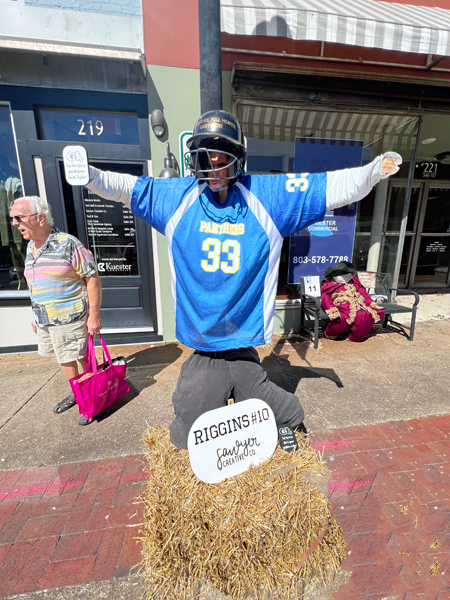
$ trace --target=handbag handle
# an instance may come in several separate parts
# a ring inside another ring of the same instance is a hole
[[[102,347],[104,359],[106,355],[106,357],[110,366],[112,367],[113,365],[111,357],[106,345],[100,333],[98,333]]]
[[[97,375],[97,363],[95,353],[95,343],[94,345],[95,336],[89,335],[87,350],[86,365],[86,372],[91,372]],[[107,359],[110,366],[113,366],[110,354],[104,341],[100,333],[98,333],[102,347],[103,355],[103,360]]]
[[[94,338],[96,336],[89,335],[87,348],[86,367],[86,372],[93,373],[97,374],[97,363],[95,355]]]

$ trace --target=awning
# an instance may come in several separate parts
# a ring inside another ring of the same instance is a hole
[[[444,56],[450,56],[450,11],[446,9],[368,0],[221,0],[221,32],[237,35],[254,36],[272,36],[285,37],[297,40],[310,40],[406,52]]]
[[[363,140],[365,147],[370,146],[376,147],[377,143],[405,152],[410,150],[412,137],[416,129],[416,118],[408,116],[371,114],[360,114],[352,112],[335,112],[291,109],[286,107],[254,105],[240,101],[237,105],[237,116],[242,126],[246,137],[284,142],[294,142],[296,137],[310,137],[332,139]]]

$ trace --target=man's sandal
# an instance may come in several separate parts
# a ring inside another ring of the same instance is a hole
[[[66,411],[70,408],[76,404],[74,394],[72,393],[60,402],[53,408],[53,412],[57,414],[60,414]]]

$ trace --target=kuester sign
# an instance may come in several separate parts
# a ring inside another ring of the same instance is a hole
[[[270,458],[276,448],[278,440],[278,433],[274,415],[270,407],[264,401],[257,399],[250,399],[232,405],[206,412],[195,421],[189,433],[188,440],[189,457],[192,469],[198,478],[207,483],[216,483],[245,471],[251,466],[255,466]]]

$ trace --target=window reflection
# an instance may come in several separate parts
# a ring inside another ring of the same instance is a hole
[[[383,247],[380,271],[383,272],[394,273],[396,258],[398,249],[399,235],[386,235],[384,240]],[[406,275],[411,246],[413,238],[407,235],[404,240],[403,250],[402,253],[398,284],[400,285],[404,285],[406,280]]]
[[[363,232],[369,232],[369,234],[372,229],[373,215],[374,210],[375,194],[375,190],[374,188],[364,200],[363,202],[357,202],[357,214],[356,227],[355,231],[358,233]]]
[[[26,281],[23,276],[27,242],[23,240],[19,230],[10,224],[10,209],[15,199],[20,198],[23,194],[15,146],[9,106],[0,106],[0,221],[0,291],[27,290]]]
[[[387,222],[386,231],[400,231],[403,216],[403,212],[406,194],[406,187],[402,187],[394,186],[392,190],[387,217]],[[408,214],[406,231],[411,232],[413,231],[415,222],[420,190],[419,186],[412,189]]]
[[[450,189],[430,188],[428,195],[425,217],[423,227],[423,233],[450,232]]]

